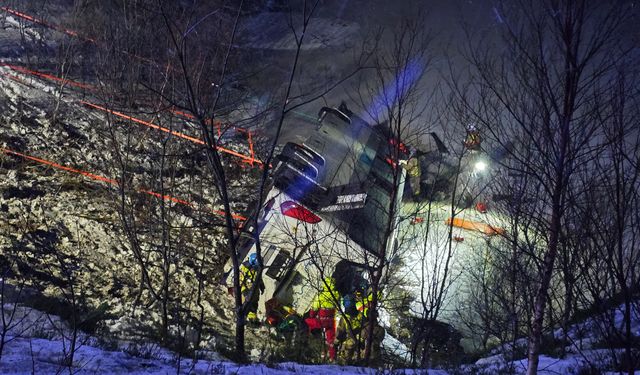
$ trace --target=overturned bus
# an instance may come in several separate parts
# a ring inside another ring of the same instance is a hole
[[[354,114],[343,104],[338,109],[325,107],[320,110],[317,129],[301,144],[287,143],[279,155],[273,172],[272,185],[254,225],[250,229],[254,236],[245,238],[240,251],[240,259],[245,259],[256,250],[255,233],[259,235],[263,267],[262,276],[265,288],[259,299],[259,312],[263,317],[275,300],[279,304],[292,307],[302,314],[311,307],[312,300],[322,288],[324,278],[332,275],[338,262],[347,260],[353,267],[348,268],[353,277],[366,277],[366,271],[374,265],[383,249],[388,254],[395,241],[399,207],[402,198],[405,170],[400,165],[409,158],[406,147],[383,125],[372,126]]]

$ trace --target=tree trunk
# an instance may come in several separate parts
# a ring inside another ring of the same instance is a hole
[[[631,306],[632,302],[630,293],[628,288],[623,283],[624,303],[624,313],[625,335],[625,357],[623,363],[626,367],[628,375],[633,375],[634,373],[635,363],[632,351],[632,347],[633,335],[631,327]]]
[[[557,258],[561,220],[561,205],[563,188],[562,183],[564,180],[563,168],[564,169],[563,153],[562,152],[556,176],[558,178],[554,189],[550,227],[549,226],[550,236],[548,245],[543,262],[540,284],[535,297],[534,308],[534,313],[532,318],[528,352],[528,364],[527,375],[533,375],[537,374],[541,341],[542,336],[544,316],[546,305],[548,290],[553,273],[556,256]],[[566,148],[566,137],[563,142]]]

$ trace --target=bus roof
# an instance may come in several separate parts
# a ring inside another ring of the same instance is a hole
[[[393,176],[394,168],[388,159],[391,132],[382,125],[371,126],[362,119],[350,113],[348,117],[342,113],[333,109],[323,109],[320,126],[303,144],[325,158],[324,166],[318,174],[317,182],[329,189],[337,190],[346,186],[359,186],[367,195],[364,205],[358,208],[325,212],[321,212],[322,216],[330,220],[345,231],[352,240],[370,252],[377,253],[384,244],[384,229],[390,219],[389,211],[395,183]]]

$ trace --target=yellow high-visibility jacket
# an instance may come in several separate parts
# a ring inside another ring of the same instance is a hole
[[[407,169],[407,174],[411,177],[416,177],[420,176],[420,167],[419,162],[417,157],[414,157],[409,159],[405,167],[406,171]]]
[[[255,281],[257,274],[257,270],[249,266],[247,262],[243,262],[240,267],[240,278],[241,292],[243,293],[247,291],[251,290]]]
[[[325,309],[336,309],[340,301],[340,297],[339,293],[335,290],[335,283],[334,278],[328,277],[324,279],[323,285],[323,289],[314,299],[312,303],[312,309],[316,310]]]
[[[366,318],[368,317],[368,311],[373,299],[373,294],[369,293],[367,296],[356,302],[356,307],[358,311],[362,313],[363,317]],[[377,291],[377,301],[379,302],[382,296],[382,295],[381,291]]]

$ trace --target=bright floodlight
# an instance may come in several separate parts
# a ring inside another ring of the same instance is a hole
[[[486,170],[487,166],[487,165],[484,161],[480,160],[475,163],[475,170],[479,172]]]

